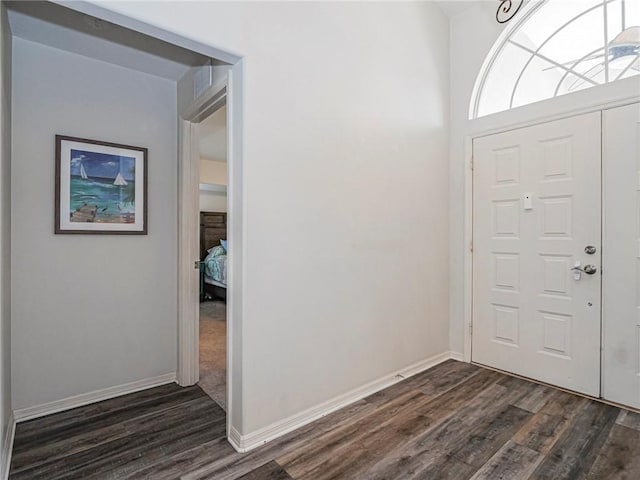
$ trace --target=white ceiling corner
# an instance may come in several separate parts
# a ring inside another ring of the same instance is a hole
[[[453,17],[470,9],[479,4],[483,3],[487,3],[488,0],[477,0],[473,1],[463,0],[436,0],[435,4],[436,3],[443,11],[449,18]],[[498,2],[494,0],[490,0],[495,4],[497,10]]]

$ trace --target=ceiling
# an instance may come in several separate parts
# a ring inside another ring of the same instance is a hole
[[[13,35],[24,39],[156,76],[175,81],[181,78],[191,66],[200,66],[206,64],[211,59],[197,53],[102,20],[81,13],[50,2],[34,1],[9,1],[7,4],[10,27]]]
[[[227,111],[226,105],[213,113],[199,124],[199,146],[201,158],[227,162]]]
[[[445,13],[450,18],[461,13],[478,4],[483,0],[470,1],[464,0],[435,0],[438,5]],[[496,4],[497,9],[498,2],[492,2]]]

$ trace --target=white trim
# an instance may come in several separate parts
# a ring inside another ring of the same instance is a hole
[[[242,435],[238,432],[236,428],[230,425],[227,441],[228,440],[235,450],[241,453],[246,452],[248,450],[243,450],[241,446],[242,442]]]
[[[464,354],[461,352],[450,351],[449,353],[450,355],[450,359],[458,361],[465,362],[464,358]],[[469,363],[471,362],[467,362],[465,363]]]
[[[227,79],[209,87],[188,107],[179,120],[181,127],[179,166],[178,171],[179,213],[178,262],[179,277],[178,282],[178,383],[182,386],[195,385],[199,380],[199,356],[198,269],[194,268],[194,262],[199,261],[199,193],[203,190],[226,194],[228,188],[214,190],[213,185],[200,183],[199,122],[227,103]],[[231,154],[227,160],[231,163]]]
[[[503,49],[507,42],[548,0],[532,0],[524,5],[517,20],[510,23],[498,36],[485,58],[474,83],[471,94],[467,117],[471,121],[482,121],[486,118],[491,118],[505,114],[513,110],[519,111],[532,105],[547,104],[563,97],[569,97],[565,102],[587,106],[581,100],[585,96],[604,97],[615,91],[614,98],[607,100],[603,98],[599,99],[600,104],[621,99],[616,92],[627,92],[627,95],[637,95],[639,81],[637,77],[631,77],[611,81],[607,80],[604,84],[596,85],[581,91],[561,94],[521,106],[513,107],[478,117],[478,112],[480,100],[489,74],[498,55]],[[572,116],[588,112],[582,112],[578,109],[570,114],[569,109],[565,109],[565,116]],[[606,30],[606,13],[608,9],[604,8],[604,24]],[[590,93],[590,89],[595,89],[595,93]],[[605,63],[609,58],[605,56]]]
[[[13,446],[15,435],[16,422],[13,412],[9,418],[6,434],[3,445],[3,449],[1,453],[0,464],[0,470],[3,474],[1,476],[2,480],[8,480],[10,468]]]
[[[228,82],[227,77],[229,69],[225,67],[224,71],[219,71],[223,78],[204,89],[188,108],[182,114],[182,118],[193,123],[199,123],[203,121],[218,110],[226,105],[227,99],[227,86]],[[198,150],[198,160],[200,157]]]
[[[176,378],[175,372],[136,381],[121,385],[106,388],[69,397],[44,404],[15,410],[14,413],[15,421],[18,423],[56,413],[121,396],[132,393],[175,382]]]
[[[447,351],[416,363],[394,373],[385,376],[325,402],[256,431],[242,436],[233,426],[229,431],[228,440],[237,451],[241,453],[247,452],[277,438],[351,404],[366,397],[391,386],[407,378],[422,372],[450,359],[460,360],[460,354]]]
[[[217,184],[204,183],[200,183],[199,188],[200,192],[205,192],[222,193],[226,195],[227,191],[227,185]]]
[[[485,58],[478,74],[472,91],[471,100],[468,111],[468,117],[472,119],[478,118],[477,113],[479,101],[488,75],[498,54],[502,49],[507,39],[529,19],[529,17],[547,0],[541,0],[537,2],[531,2],[524,5],[517,20],[510,23],[500,34],[496,40]]]
[[[198,124],[184,119],[180,119],[180,154],[178,164],[178,317],[178,356],[177,381],[182,387],[196,384],[199,379],[199,324],[198,320],[199,260],[199,181]]]
[[[465,159],[464,180],[465,184],[464,197],[464,217],[465,221],[464,242],[464,246],[465,250],[463,260],[464,276],[463,280],[464,296],[464,304],[463,308],[464,322],[464,328],[463,359],[467,362],[471,362],[472,342],[473,294],[473,139],[468,136],[465,139]]]
[[[607,138],[605,113],[606,109],[600,111],[600,173],[601,177],[600,188],[600,193],[601,203],[600,208],[601,224],[599,241],[601,250],[600,263],[601,274],[600,279],[600,378],[600,382],[599,386],[600,398],[605,398],[605,364],[606,360],[605,349],[605,337],[606,333],[605,326],[606,319],[605,314],[605,297],[607,284],[606,277],[602,276],[602,270],[607,268],[605,263],[608,253],[605,244],[606,220],[605,211],[606,204],[605,185],[607,172],[605,162],[605,151]]]
[[[227,291],[227,435],[231,435],[234,425],[242,425],[242,335],[244,284],[243,260],[245,256],[243,197],[243,121],[244,100],[243,95],[244,65],[241,59],[227,72],[227,239],[229,247],[227,254],[227,285],[231,287]],[[235,389],[239,390],[234,394]]]
[[[504,132],[510,130],[527,127],[539,124],[626,105],[640,101],[640,95],[638,91],[640,84],[638,77],[631,77],[625,79],[591,88],[543,100],[493,114],[469,120],[466,134],[475,138]]]
[[[205,44],[144,22],[138,20],[124,14],[115,11],[115,7],[105,7],[98,5],[96,0],[78,0],[74,1],[64,0],[51,0],[52,2],[62,6],[121,26],[144,34],[212,58],[233,64],[243,57],[241,53],[229,51],[227,48],[222,49],[209,43]]]

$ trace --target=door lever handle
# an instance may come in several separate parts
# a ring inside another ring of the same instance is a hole
[[[572,271],[576,272],[580,272],[584,273],[588,275],[593,275],[597,272],[597,268],[592,265],[588,264],[583,267],[582,268],[579,264],[571,268]]]

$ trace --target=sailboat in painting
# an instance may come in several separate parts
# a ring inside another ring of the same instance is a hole
[[[138,204],[136,196],[141,194],[136,175],[136,157],[107,153],[88,145],[86,150],[71,148],[68,161],[65,153],[65,174],[60,181],[68,182],[68,206],[60,207],[61,218],[82,230],[82,224],[106,224],[138,225],[137,220],[141,223],[144,219],[137,214],[143,212],[144,198],[140,196]],[[119,229],[101,229],[96,225],[92,230],[99,231],[115,231]],[[129,231],[127,226],[121,231]],[[59,142],[57,148],[62,148]],[[62,172],[62,162],[59,168]]]
[[[119,172],[116,177],[113,184],[117,186],[124,186],[128,185],[127,181],[124,178],[120,172]]]

